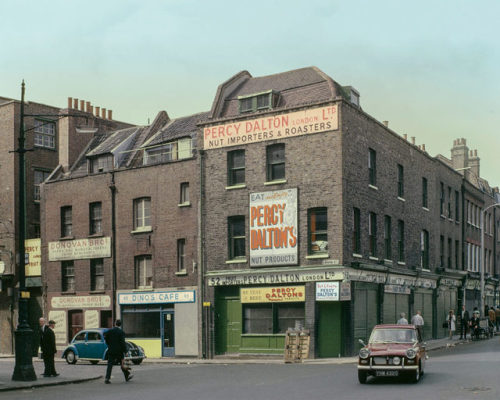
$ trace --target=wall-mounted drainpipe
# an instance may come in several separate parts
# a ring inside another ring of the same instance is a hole
[[[116,190],[114,172],[111,172],[111,183],[109,184],[109,188],[111,192],[111,222],[112,236],[111,240],[112,250],[112,314],[113,326],[116,319],[117,319],[116,312],[116,291],[117,287],[116,258],[116,212],[115,204],[116,200]]]

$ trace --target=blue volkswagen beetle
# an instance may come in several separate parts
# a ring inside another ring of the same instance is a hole
[[[74,364],[79,360],[85,360],[89,361],[93,364],[96,364],[100,361],[107,360],[107,351],[108,349],[104,339],[104,333],[109,329],[105,328],[98,328],[94,329],[83,330],[77,333],[62,354],[62,358],[66,359],[68,364]],[[130,361],[137,365],[141,363],[146,356],[142,347],[138,346],[132,342],[126,340],[127,350],[125,359]]]

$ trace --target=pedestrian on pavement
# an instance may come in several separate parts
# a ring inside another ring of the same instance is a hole
[[[495,310],[496,322],[496,328],[497,332],[500,331],[500,306],[498,305],[497,305]]]
[[[423,334],[424,320],[421,314],[421,310],[418,310],[416,314],[412,317],[411,322],[417,329],[418,338],[419,342],[423,341]]]
[[[496,324],[496,315],[495,311],[493,307],[490,307],[489,312],[488,310],[489,323],[489,327],[492,334]]]
[[[405,319],[406,314],[403,312],[401,313],[400,314],[400,318],[397,322],[398,325],[408,325],[408,322],[406,318]]]
[[[467,310],[466,309],[465,305],[462,305],[462,310],[460,316],[460,339],[467,339],[467,334],[469,322],[469,314]]]
[[[448,316],[448,321],[449,339],[453,339],[453,335],[456,329],[456,323],[455,325],[456,319],[456,318],[453,310],[450,310]]]
[[[110,383],[111,374],[113,365],[115,362],[120,364],[121,369],[124,375],[125,381],[129,381],[134,376],[130,373],[130,369],[125,366],[124,361],[124,356],[127,350],[125,342],[125,334],[121,328],[121,322],[118,318],[115,322],[115,327],[105,332],[104,335],[108,348],[107,354],[108,360],[105,381],[106,385]]]
[[[55,377],[59,375],[55,370],[55,366],[54,357],[57,351],[56,346],[55,339],[55,335],[53,330],[55,326],[55,322],[52,320],[50,320],[48,326],[44,325],[43,331],[41,338],[41,349],[45,367],[43,375],[45,377]],[[43,318],[40,318],[39,322],[41,327]]]

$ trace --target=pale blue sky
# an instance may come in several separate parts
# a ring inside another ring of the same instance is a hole
[[[431,156],[440,153],[448,157],[454,139],[464,137],[481,158],[481,173],[493,186],[500,185],[499,160],[500,51],[499,40],[500,1],[428,0],[419,1],[389,0],[372,1],[350,0],[266,1],[172,0],[34,0],[16,1],[0,0],[0,96],[19,98],[21,80],[26,79],[28,100],[65,107],[69,96],[90,101],[95,105],[112,109],[115,119],[144,125],[161,110],[166,110],[172,118],[209,110],[218,85],[241,70],[248,70],[254,77],[315,65],[341,84],[354,86],[361,94],[361,105],[366,112],[379,120],[388,120],[396,133],[416,136],[418,145],[424,143]]]

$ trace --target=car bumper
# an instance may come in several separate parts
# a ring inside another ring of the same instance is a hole
[[[370,371],[370,370],[374,371],[379,370],[393,370],[406,371],[410,371],[418,369],[418,365],[404,366],[381,365],[372,366],[368,365],[358,365],[358,370],[366,370]]]

